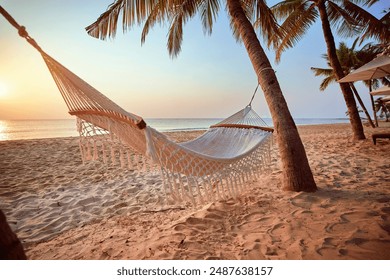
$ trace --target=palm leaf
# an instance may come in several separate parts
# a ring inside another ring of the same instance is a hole
[[[354,18],[342,7],[338,5],[331,1],[328,1],[327,10],[328,17],[333,27],[334,26],[337,30],[339,35],[343,37],[351,37],[356,35],[359,34],[360,29],[359,28],[359,22]]]
[[[165,21],[166,21],[169,16],[169,11],[170,7],[169,5],[170,1],[164,0],[160,0],[155,3],[155,4],[151,9],[151,11],[144,24],[144,25],[141,36],[141,43],[144,43],[148,34],[150,30],[156,23],[160,23],[161,24]]]
[[[316,20],[318,17],[318,13],[316,9],[314,4],[302,3],[303,4],[295,8],[285,20],[282,24],[281,27],[283,31],[284,37],[278,44],[276,51],[276,60],[279,61],[281,57],[281,53],[287,49],[293,47],[305,34],[310,27]]]
[[[181,46],[183,39],[183,26],[187,21],[189,19],[193,17],[196,13],[202,0],[186,0],[182,1],[178,0],[174,0],[175,4],[174,3],[173,8],[169,12],[170,24],[170,28],[168,34],[168,41],[167,45],[168,51],[171,57],[175,57],[179,54],[181,50]]]
[[[95,22],[85,28],[88,34],[94,37],[102,39],[110,38],[114,38],[116,34],[118,20],[121,13],[122,15],[122,27],[124,32],[129,28],[135,24],[141,24],[150,14],[154,5],[155,5],[156,0],[146,0],[142,1],[136,0],[115,0],[107,9],[107,11],[100,15],[100,16]]]
[[[203,30],[205,34],[211,35],[214,21],[216,20],[220,7],[219,1],[217,0],[204,0],[200,5],[199,9],[200,9],[201,18],[202,22]]]
[[[287,18],[294,10],[298,9],[303,5],[304,5],[306,1],[302,0],[286,0],[281,2],[280,2],[275,5],[271,7],[271,9],[274,15],[277,19],[283,20]]]
[[[327,87],[331,84],[336,82],[336,80],[337,80],[335,76],[332,76],[324,78],[320,85],[320,89],[321,91],[325,91]]]
[[[311,67],[311,70],[314,72],[315,76],[329,76],[334,75],[333,69],[327,68],[321,68]]]
[[[320,90],[323,91],[332,83],[336,81],[336,80],[333,69],[328,69],[311,67],[311,70],[314,72],[315,76],[325,76],[320,85]]]
[[[371,38],[379,40],[383,42],[388,42],[390,35],[389,22],[390,16],[390,12],[386,13],[386,15],[380,19],[378,19],[370,13],[364,9],[353,3],[349,1],[346,1],[344,7],[345,11],[357,22],[360,29],[360,31],[363,35],[361,37],[361,41],[366,39]]]
[[[183,38],[183,16],[179,14],[173,19],[168,34],[168,41],[167,46],[169,53],[171,57],[175,57],[179,54],[181,50],[181,46]]]
[[[263,0],[255,1],[254,18],[258,19],[254,22],[254,28],[260,31],[265,41],[267,41],[269,47],[272,43],[275,48],[276,48],[279,40],[284,36],[283,31],[278,24],[276,19],[272,11]]]
[[[121,11],[123,7],[125,0],[118,0],[113,3],[108,7],[107,11],[100,15],[100,16],[95,22],[88,26],[86,28],[87,33],[92,36],[103,40],[109,37],[114,38],[116,34],[118,18]]]

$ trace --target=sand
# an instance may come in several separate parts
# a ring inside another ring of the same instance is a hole
[[[351,130],[348,124],[300,126],[299,129],[319,191],[313,193],[296,193],[281,190],[280,175],[280,163],[277,157],[277,146],[274,147],[272,164],[269,173],[262,174],[259,180],[248,183],[247,190],[237,198],[208,204],[198,208],[182,207],[156,207],[156,192],[161,191],[161,180],[157,173],[145,173],[109,167],[99,163],[82,164],[79,154],[77,138],[68,138],[10,141],[0,142],[0,207],[5,213],[12,228],[21,239],[29,259],[273,259],[390,259],[390,141],[380,139],[374,146],[370,137],[373,129],[365,127],[367,139],[363,141],[351,141]],[[170,133],[171,138],[182,140],[193,138],[200,132]]]

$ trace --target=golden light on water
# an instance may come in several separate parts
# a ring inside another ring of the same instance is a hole
[[[7,125],[5,121],[1,121],[0,119],[0,141],[5,140],[9,139],[8,138],[6,133]]]

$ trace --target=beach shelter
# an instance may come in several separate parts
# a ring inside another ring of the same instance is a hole
[[[371,61],[357,69],[353,71],[343,78],[337,81],[340,83],[359,81],[363,81],[375,79],[384,77],[390,75],[390,56],[385,54],[379,55]]]
[[[388,103],[390,103],[390,86],[384,86],[382,87],[377,89],[370,92],[371,97],[374,96],[385,96],[387,97],[382,97],[382,101],[387,104]]]
[[[386,97],[381,99],[383,100],[381,101],[384,101],[386,103],[390,103],[390,97]]]
[[[384,86],[382,87],[377,89],[370,92],[371,95],[374,96],[379,96],[386,95],[384,96],[390,95],[390,86]]]
[[[337,82],[342,83],[359,81],[363,81],[375,79],[384,77],[390,75],[390,56],[386,54],[381,54],[369,62],[357,69],[353,71]],[[376,126],[378,126],[378,121],[376,116],[376,112],[374,102],[373,96],[371,93],[370,95]],[[371,91],[371,83],[370,85],[370,93]]]

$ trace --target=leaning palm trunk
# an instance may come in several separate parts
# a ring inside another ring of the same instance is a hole
[[[7,222],[6,218],[3,212],[0,209],[0,260],[16,260],[27,259],[22,245],[20,241],[16,235],[12,230]]]
[[[373,128],[375,128],[375,126],[362,100],[359,95],[357,90],[353,83],[350,83],[351,88],[364,112],[366,116],[368,121],[372,127]]]
[[[239,0],[227,0],[228,11],[239,34],[245,46],[253,66],[258,78],[259,83],[263,91],[273,119],[282,165],[283,180],[282,181],[283,189],[287,190],[312,192],[317,189],[308,161],[305,150],[299,135],[295,124],[292,118],[278,82],[275,74],[250,22],[246,16]]]
[[[335,44],[334,38],[332,33],[326,9],[325,3],[323,0],[319,0],[317,5],[319,12],[321,20],[323,32],[327,47],[327,52],[332,69],[333,68],[335,75],[338,80],[344,77],[344,74],[340,63],[338,59]],[[340,87],[342,91],[346,104],[348,111],[351,124],[354,136],[354,139],[359,140],[365,139],[364,131],[359,115],[353,93],[351,89],[347,83],[340,83]]]

